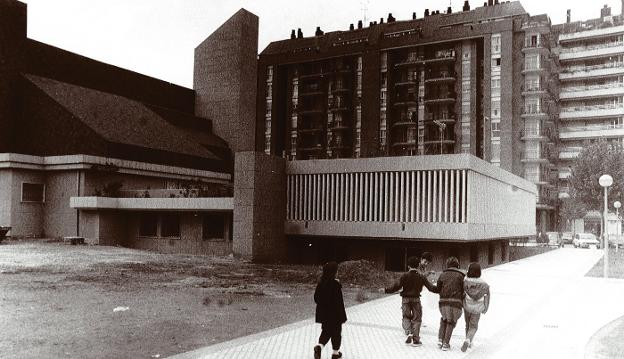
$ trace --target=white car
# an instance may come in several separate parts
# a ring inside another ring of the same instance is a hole
[[[590,233],[576,233],[574,236],[573,241],[573,245],[576,249],[577,247],[584,248],[588,248],[591,246],[595,246],[597,249],[599,246],[599,241],[597,240],[595,235]]]

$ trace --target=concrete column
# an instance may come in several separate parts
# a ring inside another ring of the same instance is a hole
[[[285,260],[287,255],[287,242],[284,232],[284,223],[286,212],[286,190],[285,160],[281,158],[270,156],[257,152],[238,152],[235,157],[234,189],[233,242],[234,255],[260,262],[271,262]]]

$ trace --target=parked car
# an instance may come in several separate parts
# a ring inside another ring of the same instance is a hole
[[[561,239],[564,245],[565,244],[573,244],[573,234],[570,232],[562,232],[561,235]]]
[[[562,246],[561,238],[560,237],[559,232],[546,232],[546,235],[548,239],[548,243],[546,243],[550,246],[554,246],[558,247]]]
[[[618,235],[610,234],[609,237],[609,244],[611,248],[624,248],[624,235]]]
[[[573,241],[573,245],[576,249],[577,247],[582,248],[588,248],[591,246],[595,246],[597,249],[599,246],[599,241],[597,240],[595,235],[591,233],[576,233],[574,236]]]

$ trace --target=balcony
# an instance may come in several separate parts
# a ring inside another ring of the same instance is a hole
[[[526,163],[547,163],[549,162],[548,155],[547,151],[540,151],[535,150],[531,151],[523,151],[521,154],[521,162]]]
[[[318,135],[322,133],[324,131],[323,128],[319,127],[317,128],[298,128],[297,131],[300,135]]]
[[[423,62],[427,64],[429,63],[450,62],[455,61],[455,52],[453,51],[449,51],[447,52],[443,52],[439,54],[432,58],[426,59]]]
[[[424,103],[427,105],[434,105],[451,104],[456,102],[456,100],[453,94],[441,94],[440,97],[433,97],[425,98]]]
[[[566,48],[562,48],[559,57],[560,61],[578,60],[612,56],[615,55],[624,53],[624,42],[611,42],[609,43],[595,45]]]
[[[547,43],[545,43],[542,41],[538,41],[534,43],[529,42],[527,44],[526,42],[521,52],[526,53],[543,52],[547,52],[550,50]]]
[[[395,83],[394,86],[397,87],[411,87],[417,85],[415,84],[417,83],[412,80],[407,80],[403,81],[400,81]]]
[[[583,149],[583,147],[568,147],[560,149],[559,154],[559,159],[562,160],[571,160],[576,158]]]
[[[560,100],[575,100],[602,97],[611,97],[624,95],[624,83],[612,83],[610,84],[593,85],[587,86],[565,87],[561,88],[559,96]]]
[[[604,64],[589,66],[573,66],[565,68],[559,74],[559,79],[563,81],[568,80],[578,80],[588,78],[599,78],[623,75],[624,73],[624,63],[620,62],[609,62]]]
[[[525,108],[525,109],[524,113],[520,116],[523,118],[532,118],[547,119],[548,117],[549,116],[540,109],[529,108]]]
[[[321,70],[320,72],[318,72],[307,74],[303,74],[299,76],[299,80],[301,81],[313,79],[316,80],[321,78],[325,75],[324,74]]]
[[[599,118],[615,117],[624,115],[624,104],[604,104],[602,105],[568,107],[561,107],[559,116],[561,120],[570,119]]]
[[[331,93],[334,94],[343,94],[347,93],[351,91],[349,88],[342,87],[338,87],[331,90]]]
[[[392,147],[413,147],[417,146],[417,142],[415,139],[409,140],[410,139],[406,140],[401,140],[392,143]]]
[[[605,37],[617,34],[624,33],[624,26],[616,26],[599,29],[590,29],[569,33],[559,35],[559,42],[564,43],[574,41]]]
[[[611,137],[624,137],[624,125],[594,125],[590,126],[577,126],[561,127],[559,137],[561,140],[574,139],[588,139],[600,137],[606,138]]]
[[[347,131],[351,129],[351,127],[346,124],[342,123],[343,122],[335,121],[330,127],[331,130],[335,132],[342,131]]]
[[[405,107],[416,106],[417,104],[418,103],[414,100],[408,100],[402,101],[404,100],[400,100],[398,101],[393,103],[393,106],[398,107]]]
[[[321,109],[301,109],[303,110],[298,110],[298,115],[302,116],[311,115],[315,115],[324,114],[324,111]]]
[[[551,138],[551,131],[547,129],[539,129],[529,128],[531,129],[526,129],[521,131],[521,140],[525,141],[528,140],[534,140],[545,141]]]
[[[447,75],[441,74],[438,76],[433,76],[425,79],[425,83],[427,84],[434,83],[440,83],[455,82],[457,78],[453,75],[449,74]]]
[[[522,74],[537,73],[544,71],[545,69],[539,66],[525,66],[521,72]]]
[[[398,121],[393,123],[392,126],[394,128],[407,127],[414,126],[418,125],[416,124],[418,123],[408,119],[401,119]]]
[[[343,106],[339,106],[338,105],[330,107],[330,111],[333,113],[349,112],[350,110],[350,108]]]
[[[323,150],[323,148],[321,144],[318,144],[310,146],[306,145],[303,145],[308,147],[297,147],[297,151],[309,153],[320,152],[324,151]]]
[[[303,89],[301,90],[300,90],[298,95],[300,98],[303,97],[307,97],[324,96],[325,94],[325,92],[321,90],[317,89]]]
[[[534,86],[536,87],[527,87],[526,90],[523,86],[522,92],[522,96],[542,96],[547,94],[548,93],[546,89],[539,86]]]

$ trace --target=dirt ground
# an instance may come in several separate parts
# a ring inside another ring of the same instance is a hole
[[[116,247],[94,246],[79,246],[41,241],[4,241],[0,246],[0,352],[3,358],[161,358],[312,317],[314,313],[313,290],[320,271],[318,267],[252,264],[232,258],[182,255],[168,255]],[[378,273],[369,278],[343,280],[345,303],[351,305],[379,297],[375,290],[393,279],[392,274]]]

